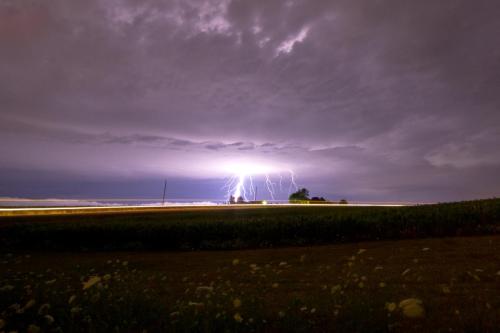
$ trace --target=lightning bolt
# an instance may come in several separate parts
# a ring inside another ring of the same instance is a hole
[[[265,177],[265,183],[269,193],[273,201],[275,200],[275,199],[274,192],[275,194],[274,185],[275,185],[271,180],[268,174],[266,174]]]
[[[245,201],[249,201],[249,195],[252,201],[256,194],[254,184],[254,180],[251,174],[243,172],[239,172],[232,175],[228,178],[222,189],[225,190],[227,200],[231,202],[231,197],[236,203],[240,198]],[[287,170],[288,174],[288,177],[284,177],[282,173],[278,173],[278,183],[273,182],[271,175],[268,173],[264,173],[263,175],[265,186],[272,200],[276,201],[276,187],[279,186],[279,193],[283,193],[283,186],[284,178],[289,178],[285,181],[289,183],[288,190],[288,196],[294,190],[298,189],[295,173],[291,170]]]
[[[290,179],[289,194],[293,193],[292,192],[292,187],[297,191],[299,187],[298,186],[295,180],[295,174],[291,169],[289,170],[288,170],[290,177]]]

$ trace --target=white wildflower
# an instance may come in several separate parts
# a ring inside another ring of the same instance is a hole
[[[422,301],[419,299],[414,298],[410,298],[404,300],[399,303],[399,307],[403,310],[403,315],[409,318],[420,318],[425,316],[425,311],[422,305]]]
[[[233,300],[233,304],[234,308],[237,308],[241,307],[242,302],[241,301],[239,298],[237,298]]]
[[[101,278],[98,276],[91,276],[88,281],[84,282],[83,283],[83,290],[90,288],[101,281]]]
[[[235,313],[233,317],[236,322],[240,323],[244,320],[243,319],[239,313]]]

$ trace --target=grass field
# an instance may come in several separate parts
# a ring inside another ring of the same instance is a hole
[[[0,219],[0,332],[329,332],[500,332],[500,239],[499,232],[500,200],[480,201],[430,206],[387,208],[345,207],[283,208],[156,213],[21,217]]]

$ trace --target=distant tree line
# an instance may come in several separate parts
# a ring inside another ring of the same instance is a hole
[[[332,201],[328,200],[323,197],[314,196],[310,198],[310,193],[308,189],[304,188],[300,188],[289,196],[289,203],[309,203],[313,204],[328,203],[347,204],[348,203],[346,199],[342,199],[338,201]],[[229,199],[229,204],[235,204],[258,203],[262,203],[266,201],[246,201],[241,195],[237,198],[231,195]]]
[[[229,201],[230,204],[245,203],[244,197],[240,196],[237,198],[236,198],[232,195],[231,194]]]
[[[323,197],[319,197],[315,196],[311,198],[309,198],[310,193],[308,189],[304,188],[300,188],[289,196],[289,202],[292,203],[333,203],[346,204],[348,203],[346,199],[342,199],[338,202],[329,201]]]

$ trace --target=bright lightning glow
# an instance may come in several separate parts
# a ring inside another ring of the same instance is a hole
[[[264,185],[272,200],[276,199],[276,188],[278,188],[279,192],[283,194],[283,183],[288,183],[288,190],[287,194],[289,195],[293,189],[298,189],[295,179],[295,175],[293,171],[289,169],[283,169],[273,166],[248,162],[242,162],[238,163],[229,163],[223,168],[225,172],[230,173],[231,175],[223,188],[226,192],[227,200],[233,203],[252,200],[256,200],[256,189],[254,186],[254,178],[258,177],[263,179]],[[278,182],[274,183],[271,176],[278,176]],[[285,173],[287,177],[282,176]]]
[[[245,181],[245,174],[239,174],[238,179],[233,196],[237,199],[241,197],[243,197],[246,201],[246,193],[244,185]]]
[[[258,163],[242,161],[240,162],[233,162],[226,164],[223,168],[224,172],[229,172],[233,174],[256,175],[260,175],[278,172],[278,169],[275,167]]]

